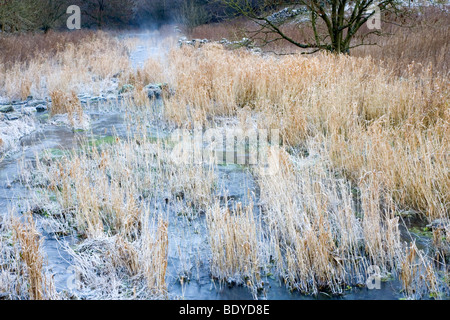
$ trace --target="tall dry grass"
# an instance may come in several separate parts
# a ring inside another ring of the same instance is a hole
[[[215,178],[214,173],[207,168],[196,166],[192,167],[175,163],[171,156],[171,151],[161,142],[156,142],[146,135],[146,120],[142,120],[142,131],[139,131],[139,122],[134,122],[139,132],[130,135],[129,139],[114,138],[107,143],[97,143],[95,139],[86,143],[81,149],[56,160],[49,154],[36,159],[37,167],[33,174],[24,175],[23,180],[38,189],[41,209],[46,211],[55,224],[66,233],[77,234],[82,240],[75,249],[67,247],[83,280],[80,284],[81,293],[86,297],[101,298],[167,298],[167,273],[169,238],[168,234],[169,224],[167,214],[160,205],[164,203],[174,203],[175,209],[193,217],[206,208],[211,201]],[[130,286],[135,288],[137,293],[127,290]]]
[[[310,294],[325,290],[340,294],[347,285],[363,285],[369,265],[380,266],[383,275],[399,275],[407,295],[413,296],[422,291],[438,295],[443,284],[430,256],[412,245],[406,247],[400,240],[399,211],[414,210],[430,221],[438,218],[447,222],[450,188],[448,170],[449,93],[448,68],[440,52],[435,53],[437,67],[418,67],[405,58],[396,69],[369,57],[338,56],[323,54],[307,57],[298,55],[279,57],[255,54],[244,50],[228,51],[217,44],[210,44],[200,49],[187,47],[172,50],[165,63],[153,58],[137,71],[130,71],[125,49],[101,33],[77,47],[70,45],[47,60],[37,58],[25,63],[2,64],[4,93],[13,96],[24,96],[42,90],[52,92],[56,110],[78,109],[66,105],[68,98],[64,93],[83,89],[81,83],[98,84],[121,71],[119,81],[135,85],[134,100],[142,112],[147,108],[144,86],[151,82],[168,82],[175,90],[174,96],[164,96],[164,114],[167,120],[181,127],[208,126],[220,118],[233,118],[262,129],[280,129],[282,140],[280,172],[273,176],[256,176],[261,194],[262,214],[256,217],[251,207],[232,210],[220,207],[213,195],[216,177],[214,169],[200,165],[179,164],[171,158],[170,148],[149,138],[146,119],[133,123],[137,132],[126,139],[113,138],[110,144],[98,144],[95,140],[79,150],[56,160],[50,155],[36,160],[37,168],[28,174],[30,184],[38,188],[55,223],[82,238],[75,250],[68,249],[83,277],[82,285],[88,297],[133,298],[167,297],[166,275],[168,263],[169,231],[168,218],[160,204],[172,204],[179,214],[194,219],[205,212],[211,261],[211,274],[220,279],[244,284],[253,289],[258,288],[267,268],[272,268],[290,288]],[[441,230],[434,237],[435,247],[446,248],[449,242],[448,234]],[[441,268],[448,277],[445,252]],[[19,82],[19,73],[28,81]],[[37,71],[49,78],[44,81]],[[159,204],[148,207],[144,203]]]
[[[56,299],[58,298],[52,278],[45,269],[46,265],[46,261],[43,252],[41,235],[37,231],[34,220],[30,213],[25,221],[21,221],[19,217],[11,216],[0,217],[0,255],[1,259],[0,272],[0,292],[4,298],[11,299],[22,299],[41,300]]]
[[[263,263],[261,258],[260,231],[256,220],[254,216],[252,204],[244,209],[239,202],[234,210],[230,210],[230,208],[221,208],[220,203],[216,202],[206,213],[207,226],[209,233],[208,240],[211,252],[211,272],[212,276],[223,281],[245,285],[255,291],[261,287],[261,270]]]
[[[18,36],[10,36],[2,37],[1,41],[5,45],[0,47],[3,52],[0,62],[0,95],[12,99],[23,99],[31,95],[36,98],[43,98],[55,91],[85,93],[97,94],[103,90],[110,89],[112,76],[129,68],[130,64],[128,60],[128,50],[125,43],[121,43],[118,39],[102,32],[92,33],[82,33],[52,33],[48,35],[36,35],[30,34]]]
[[[74,91],[71,92],[71,94],[66,93],[60,90],[50,92],[50,96],[52,103],[50,110],[50,115],[54,116],[58,114],[67,114],[69,123],[72,127],[76,127],[77,123],[82,125],[84,115],[82,106],[78,97]]]
[[[350,53],[354,56],[361,57],[371,56],[374,60],[381,61],[396,74],[401,76],[408,72],[412,68],[414,72],[420,72],[432,65],[432,71],[433,75],[448,76],[449,68],[450,30],[450,18],[448,13],[438,8],[428,7],[430,8],[422,8],[417,12],[413,12],[405,19],[393,18],[391,23],[383,23],[382,27],[383,37],[369,37],[369,41],[377,44],[377,46],[364,46],[356,48]],[[361,31],[361,36],[370,30],[364,27]]]
[[[96,36],[94,32],[90,31],[65,32],[55,32],[51,31],[45,34],[39,33],[7,34],[2,34],[0,41],[0,63],[11,66],[18,62],[22,63],[26,63],[42,56],[49,58],[53,57],[65,49],[68,45],[80,45],[84,42],[92,41]]]
[[[277,272],[291,288],[314,294],[326,288],[335,294],[341,292],[346,284],[359,284],[371,264],[379,266],[384,275],[397,274],[403,282],[407,295],[416,295],[422,288],[439,298],[438,291],[448,287],[438,274],[448,275],[448,253],[444,253],[449,244],[445,232],[436,232],[434,244],[441,257],[436,269],[434,257],[419,250],[412,259],[400,239],[400,212],[411,210],[429,221],[439,219],[446,225],[450,219],[448,207],[450,190],[448,170],[449,128],[449,83],[447,66],[437,59],[438,73],[431,58],[428,67],[418,68],[412,62],[399,75],[398,70],[369,57],[362,58],[321,54],[310,57],[298,55],[278,57],[259,55],[243,50],[227,51],[217,44],[210,44],[200,49],[187,47],[173,50],[169,57],[169,77],[176,93],[165,99],[165,117],[173,123],[184,128],[213,125],[222,117],[233,118],[249,112],[252,126],[264,129],[280,129],[284,146],[296,156],[283,155],[281,161],[285,168],[275,176],[261,177],[258,181],[265,210],[264,217]],[[229,256],[229,264],[220,264],[221,253],[234,248],[236,236],[222,243],[211,240],[216,273],[225,275],[243,264]],[[209,224],[212,230],[227,230],[236,225],[227,218],[216,228],[221,219]],[[242,221],[237,231],[241,237],[250,228],[251,222]],[[355,200],[354,192],[362,194]],[[310,157],[303,159],[305,152]]]
[[[175,96],[166,101],[166,116],[176,124],[190,126],[196,123],[206,123],[212,118],[219,116],[235,116],[240,108],[247,107],[253,110],[260,128],[280,128],[284,143],[295,146],[301,145],[311,137],[322,136],[334,165],[355,182],[367,172],[382,172],[383,185],[393,192],[395,200],[403,206],[418,209],[431,219],[448,215],[449,190],[447,166],[449,100],[448,77],[432,76],[431,69],[426,69],[419,76],[411,72],[408,77],[399,78],[369,58],[338,57],[326,54],[313,57],[293,56],[278,58],[257,56],[245,51],[229,52],[216,45],[211,45],[201,50],[186,47],[171,53],[171,74],[176,92]]]
[[[397,75],[402,75],[412,66],[415,72],[420,72],[431,63],[433,67],[432,74],[448,75],[449,65],[449,48],[450,44],[448,6],[444,9],[430,6],[412,9],[409,13],[398,15],[388,13],[384,14],[381,32],[383,36],[367,35],[370,31],[365,25],[358,31],[353,42],[354,45],[359,44],[364,37],[364,43],[371,43],[377,45],[360,46],[351,50],[350,55],[357,57],[371,57],[377,61],[381,61]],[[207,39],[218,41],[225,37],[231,40],[240,40],[253,34],[249,31],[260,29],[251,22],[242,18],[238,18],[229,21],[199,26],[193,30],[192,38]],[[300,24],[287,24],[281,28],[286,35],[292,39],[301,43],[314,40],[314,33],[308,22]],[[260,40],[255,40],[257,45],[263,45],[263,51],[279,54],[287,54],[304,52],[305,51],[285,41],[277,41],[265,45]],[[323,26],[319,27],[325,35],[327,31]],[[268,40],[274,40],[276,36],[268,36]],[[265,38],[261,36],[255,38]]]
[[[394,216],[395,211],[388,194],[384,193],[377,181],[377,177],[372,175],[360,182],[361,198],[356,198],[350,183],[337,176],[333,170],[325,152],[321,150],[321,154],[313,160],[304,160],[282,153],[279,173],[275,175],[267,175],[259,176],[258,180],[261,190],[261,199],[270,247],[270,251],[277,272],[291,288],[302,292],[316,294],[321,291],[328,290],[335,294],[342,293],[346,285],[364,285],[365,277],[369,266],[375,265],[380,268],[382,277],[396,272],[401,251],[400,233],[398,227],[398,217]],[[383,200],[387,205],[381,206]]]

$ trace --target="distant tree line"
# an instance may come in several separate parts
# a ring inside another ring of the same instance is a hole
[[[217,22],[240,12],[229,6],[222,0],[0,0],[0,31],[5,32],[15,32],[39,30],[46,32],[52,29],[61,29],[65,28],[68,16],[66,12],[69,5],[77,5],[81,8],[83,28],[107,29],[142,27],[156,28],[168,23],[174,23],[189,30],[206,23]],[[266,4],[270,2],[276,2],[276,0],[236,0],[257,9],[263,7],[267,9],[271,7]]]
[[[220,0],[0,0],[0,31],[5,32],[15,32],[37,30],[47,31],[51,29],[60,29],[65,27],[68,16],[66,12],[69,5],[77,5],[81,8],[82,16],[82,27],[87,28],[105,29],[135,27],[158,27],[167,23],[176,23],[190,29],[202,24],[223,19],[226,13],[226,9],[222,5]]]

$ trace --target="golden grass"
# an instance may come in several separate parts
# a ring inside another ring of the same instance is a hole
[[[44,261],[40,253],[41,242],[37,234],[33,221],[31,217],[29,226],[25,226],[18,221],[13,222],[13,227],[15,232],[15,236],[21,247],[21,258],[25,263],[28,275],[29,291],[30,298],[33,300],[42,300],[44,296],[44,280],[42,277]]]
[[[223,209],[217,201],[213,206],[206,214],[207,224],[209,232],[208,239],[211,251],[211,272],[212,276],[218,279],[245,285],[252,289],[258,289],[261,285],[261,278],[260,269],[262,265],[260,258],[259,230],[253,212],[253,204],[245,208],[238,202],[236,209],[232,211],[228,208]]]
[[[31,95],[37,98],[43,98],[53,92],[59,90],[65,92],[75,91],[77,93],[89,91],[94,94],[99,92],[110,86],[110,78],[114,75],[129,68],[126,44],[121,44],[119,40],[105,33],[99,32],[97,33],[81,34],[77,36],[69,34],[54,34],[46,36],[30,35],[16,37],[10,36],[1,39],[9,43],[2,49],[7,51],[7,57],[15,56],[16,52],[22,52],[16,59],[0,61],[0,95],[13,99],[24,99]],[[41,50],[29,49],[29,54],[22,41],[25,36],[27,43],[42,49]]]
[[[95,38],[95,33],[87,31],[67,32],[55,32],[51,31],[45,34],[37,32],[33,33],[11,34],[3,33],[0,39],[0,63],[8,66],[12,66],[16,63],[24,63],[29,62],[39,57],[43,56],[50,58],[61,52],[69,45],[79,45],[83,42],[88,42]]]
[[[234,116],[241,107],[250,107],[258,118],[257,125],[261,128],[280,128],[284,143],[295,146],[303,144],[309,137],[322,136],[335,167],[342,169],[347,176],[356,181],[367,172],[383,172],[383,182],[401,205],[421,210],[427,217],[434,218],[446,215],[449,191],[447,164],[449,104],[448,79],[440,76],[433,77],[430,70],[425,70],[419,75],[409,74],[408,78],[398,78],[369,58],[336,57],[332,55],[319,55],[314,57],[292,56],[277,59],[270,57],[261,57],[244,51],[228,52],[215,45],[210,45],[201,50],[185,48],[172,52],[170,62],[176,93],[174,97],[166,101],[166,116],[177,124],[189,126],[219,116]]]
[[[37,58],[31,61],[0,66],[0,83],[7,96],[24,96],[37,91],[43,75],[48,77],[45,89],[51,93],[53,113],[82,113],[76,94],[84,89],[82,83],[99,86],[120,71],[119,82],[134,85],[132,112],[144,112],[150,107],[144,86],[150,83],[168,82],[175,91],[174,96],[164,95],[164,113],[166,120],[180,127],[191,129],[200,125],[206,126],[223,117],[252,127],[280,130],[283,146],[268,149],[278,155],[280,171],[275,175],[261,175],[254,171],[260,191],[262,212],[257,217],[251,207],[222,208],[213,194],[216,178],[215,169],[201,165],[181,164],[171,158],[171,147],[148,138],[146,117],[132,124],[138,132],[125,139],[113,138],[110,144],[97,145],[95,141],[59,160],[48,155],[38,160],[31,182],[46,200],[51,216],[68,231],[83,236],[75,250],[68,249],[82,275],[84,288],[94,288],[94,297],[121,297],[142,298],[167,297],[166,278],[170,237],[168,217],[161,207],[147,207],[144,203],[172,203],[178,214],[194,219],[205,212],[213,277],[246,285],[253,290],[259,289],[266,270],[271,269],[292,289],[315,294],[324,290],[339,295],[347,285],[363,285],[369,265],[379,265],[383,276],[398,275],[408,296],[426,292],[438,297],[442,284],[429,256],[412,245],[406,247],[400,240],[398,212],[413,209],[429,220],[440,218],[447,222],[450,187],[448,171],[449,101],[448,67],[442,58],[430,59],[439,66],[421,67],[402,60],[397,69],[371,58],[320,54],[310,57],[298,55],[278,57],[255,54],[244,50],[228,51],[215,43],[199,48],[185,47],[171,51],[165,63],[151,58],[143,68],[131,72],[124,47],[114,48],[117,42],[101,33],[76,48],[71,44],[48,60]],[[434,242],[445,261],[450,232],[434,231]],[[31,254],[38,250],[37,244],[24,236],[22,242],[31,243],[27,261],[39,268],[39,259]],[[32,288],[42,286],[38,271],[33,273]],[[38,297],[42,290],[34,288],[29,294]],[[18,85],[19,74],[23,74],[23,85]]]
[[[199,26],[193,29],[191,36],[194,39],[206,39],[216,41],[222,40],[224,38],[233,41],[241,40],[245,35],[245,28],[248,24],[245,19],[239,18],[233,20],[224,22],[216,23],[212,23],[204,25]]]
[[[441,297],[439,286],[439,282],[431,261],[428,260],[422,251],[418,250],[415,243],[411,243],[409,247],[406,248],[401,267],[401,272],[400,277],[404,290],[408,296],[412,296],[423,293],[428,293],[430,298],[440,299]]]
[[[9,299],[24,299],[39,300],[58,299],[53,280],[47,273],[45,269],[45,260],[42,247],[42,239],[36,228],[35,223],[31,214],[27,214],[27,221],[22,221],[17,217],[5,217],[0,220],[0,257],[2,258],[0,272],[0,292],[7,294]]]
[[[157,222],[155,238],[154,239],[148,238],[150,237],[145,238],[145,245],[142,253],[143,257],[143,265],[145,277],[149,288],[163,288],[166,290],[167,286],[165,277],[167,269],[168,249],[168,222],[161,219]]]
[[[127,72],[122,74],[120,78],[120,85],[130,84],[136,87],[143,87],[149,84],[160,83],[166,82],[166,78],[164,75],[164,66],[163,62],[155,58],[148,58],[142,68],[135,70],[128,69]]]
[[[360,46],[352,49],[350,55],[357,57],[366,57],[370,56],[376,61],[383,62],[387,69],[391,70],[397,75],[402,75],[410,68],[419,73],[431,63],[433,67],[433,74],[447,75],[449,71],[448,56],[450,41],[450,24],[447,6],[444,10],[434,7],[424,7],[413,10],[408,15],[401,15],[397,17],[393,14],[383,17],[386,22],[382,23],[382,36],[366,35],[370,31],[366,26],[362,26],[355,37],[354,44],[360,43],[362,37],[365,43],[375,43],[378,45]],[[208,39],[218,41],[225,37],[231,40],[239,40],[249,35],[247,30],[256,30],[260,28],[251,22],[241,17],[230,21],[199,26],[193,30],[192,38]],[[287,24],[281,28],[286,35],[295,41],[302,42],[314,40],[314,34],[309,24],[305,23],[301,25]],[[299,53],[305,51],[285,41],[275,41],[261,48],[266,52],[273,52],[279,54]],[[276,38],[269,36],[268,40]],[[326,34],[326,29],[322,30]],[[256,41],[261,46],[261,42]]]
[[[440,75],[444,76],[448,75],[449,69],[449,64],[448,53],[450,49],[450,19],[448,13],[435,8],[422,8],[420,16],[413,14],[411,18],[406,20],[406,26],[401,27],[394,24],[383,23],[382,30],[385,35],[380,38],[374,38],[369,39],[379,44],[376,46],[363,46],[355,49],[350,53],[354,56],[359,57],[371,56],[374,60],[383,62],[385,66],[398,75],[403,75],[411,69],[415,72],[420,72],[431,64],[433,75]],[[369,31],[363,27],[362,33]],[[396,23],[403,24],[398,18]]]
[[[166,148],[161,142],[155,143],[144,134],[146,120],[142,120],[142,129],[138,122],[133,123],[141,130],[128,140],[122,140],[116,137],[109,143],[98,145],[95,140],[79,150],[59,159],[52,159],[50,154],[37,159],[37,170],[30,183],[41,186],[40,195],[47,199],[42,201],[53,219],[65,232],[78,234],[82,239],[76,250],[68,249],[74,259],[83,279],[82,288],[96,287],[92,296],[99,298],[111,297],[160,298],[166,297],[167,286],[166,279],[169,240],[168,233],[169,223],[163,210],[146,206],[156,202],[172,201],[180,205],[184,214],[191,215],[207,207],[214,187],[214,174],[209,169],[198,166],[177,165],[171,158],[171,150]],[[136,296],[122,288],[124,281],[130,281],[140,294]],[[49,197],[55,197],[56,201],[51,201]],[[98,278],[98,273],[106,275]],[[144,199],[150,200],[146,205]]]
[[[67,114],[69,118],[69,122],[73,128],[75,125],[75,119],[78,119],[78,121],[83,121],[83,110],[79,99],[73,90],[70,95],[60,90],[50,92],[50,96],[52,103],[50,110],[50,115],[53,116],[59,114]]]
[[[397,69],[389,69],[370,57],[361,58],[321,54],[311,57],[298,55],[281,57],[261,56],[245,51],[226,51],[218,44],[209,44],[200,49],[185,47],[171,51],[169,58],[169,75],[176,92],[174,96],[165,99],[165,117],[180,127],[191,129],[198,125],[209,126],[217,118],[246,116],[254,126],[263,129],[280,129],[284,146],[289,150],[305,150],[309,157],[290,156],[284,151],[279,154],[281,169],[275,176],[262,176],[258,179],[264,211],[264,221],[269,228],[263,232],[271,236],[270,250],[277,272],[291,288],[307,293],[317,293],[325,288],[339,294],[347,284],[360,284],[370,265],[379,265],[384,276],[400,274],[406,295],[416,297],[426,291],[438,299],[443,283],[438,278],[436,269],[448,274],[445,264],[448,244],[445,231],[435,232],[434,241],[444,266],[433,269],[432,257],[419,250],[412,261],[400,240],[398,212],[408,210],[417,210],[430,221],[439,218],[447,222],[450,188],[448,171],[449,127],[449,83],[445,64],[438,61],[440,71],[436,73],[432,63],[424,69],[410,63],[399,78]],[[240,221],[239,226],[233,215],[229,218],[216,207],[210,214],[209,227],[215,236],[230,229],[239,235],[210,240],[213,259],[213,273],[228,280],[235,269],[247,265],[234,257],[237,238],[242,246],[251,242],[239,238],[251,230],[252,221]],[[355,200],[353,192],[361,193]]]
[[[263,204],[264,220],[267,225],[270,242],[270,248],[277,271],[290,287],[306,293],[317,293],[327,287],[332,293],[341,293],[345,285],[364,284],[362,277],[370,265],[378,265],[384,275],[396,271],[400,247],[400,235],[398,229],[398,219],[393,216],[392,208],[380,208],[381,189],[371,179],[361,182],[362,203],[353,197],[351,185],[343,179],[339,179],[333,171],[324,153],[314,160],[297,159],[291,156],[280,162],[280,174],[259,176],[258,180],[261,190],[261,200]]]

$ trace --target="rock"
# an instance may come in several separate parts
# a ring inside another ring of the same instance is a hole
[[[267,17],[267,20],[271,23],[272,23],[276,25],[280,25],[284,23],[288,20],[297,16],[303,13],[305,13],[308,11],[304,8],[296,9],[289,8],[285,8]]]
[[[255,46],[254,44],[251,40],[247,38],[243,38],[242,40],[238,41],[230,41],[225,38],[223,38],[219,43],[231,49],[235,49],[244,47],[249,49],[253,49],[253,51]]]
[[[210,42],[208,39],[194,39],[190,41],[185,37],[183,37],[178,41],[179,47],[181,47],[187,45],[195,47],[200,47]]]
[[[147,91],[149,99],[159,99],[161,98],[163,94],[171,95],[175,94],[173,90],[169,88],[168,84],[164,83],[162,84],[150,84],[145,87]]]
[[[157,99],[161,98],[162,92],[162,88],[156,85],[149,85],[144,88],[147,90],[147,91],[149,99]]]
[[[436,219],[432,221],[431,224],[428,224],[427,227],[432,229],[435,230],[444,230],[448,228],[450,223],[448,220],[440,219]]]
[[[46,106],[42,104],[36,106],[36,111],[40,113],[43,112],[47,111],[47,106]]]
[[[124,84],[120,90],[119,89],[119,94],[121,94],[129,92],[133,90],[134,90],[134,86],[130,84],[125,84],[125,86]]]
[[[12,121],[20,119],[22,115],[20,113],[14,112],[16,113],[10,113],[6,115],[7,120]]]
[[[106,98],[99,96],[95,97],[93,97],[89,99],[89,102],[92,103],[105,102],[107,101]]]
[[[14,112],[15,110],[13,106],[12,105],[8,105],[6,106],[0,107],[0,112],[3,113],[7,113]]]
[[[34,101],[30,101],[26,104],[30,107],[37,107],[35,106],[46,104],[46,101],[44,100],[32,100]]]
[[[118,72],[111,77],[113,78],[119,78],[123,73],[123,71],[120,71]]]
[[[14,101],[13,100],[12,105],[17,106],[22,106],[27,104],[29,102],[27,101],[22,101],[16,100],[18,101]]]

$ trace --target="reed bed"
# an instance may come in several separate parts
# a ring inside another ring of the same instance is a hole
[[[209,233],[208,240],[211,252],[211,274],[214,278],[231,283],[245,285],[254,292],[262,287],[262,282],[261,269],[264,264],[262,260],[263,255],[261,254],[262,242],[260,229],[253,213],[253,205],[243,208],[239,202],[234,210],[227,208],[222,208],[218,200],[206,214],[207,225]]]
[[[56,292],[52,277],[46,269],[46,259],[42,247],[42,240],[41,236],[37,231],[33,217],[30,212],[26,217],[26,221],[22,221],[11,215],[0,218],[0,255],[1,259],[0,272],[0,291],[2,299],[23,300],[21,299],[40,300],[49,300],[62,298]]]
[[[49,154],[37,156],[34,169],[23,172],[22,181],[36,190],[36,213],[46,213],[46,220],[68,234],[80,236],[76,246],[67,248],[80,275],[79,290],[84,298],[169,298],[167,279],[169,250],[171,243],[169,213],[206,225],[209,260],[207,264],[212,278],[249,287],[255,295],[270,274],[278,276],[289,289],[308,294],[323,292],[341,295],[348,286],[364,286],[371,265],[379,267],[382,278],[397,277],[402,283],[405,296],[418,299],[428,294],[437,299],[448,293],[449,231],[449,201],[450,189],[448,169],[449,129],[449,83],[447,66],[438,58],[440,73],[434,67],[407,63],[401,73],[371,57],[336,56],[329,54],[283,56],[261,55],[244,50],[227,51],[220,44],[208,44],[201,48],[182,47],[172,49],[165,60],[153,57],[138,70],[132,70],[126,50],[135,44],[130,40],[123,45],[101,32],[82,43],[67,43],[63,49],[27,61],[1,62],[0,70],[1,95],[23,98],[29,95],[51,95],[53,115],[61,113],[82,117],[82,111],[76,94],[87,91],[128,84],[134,86],[128,111],[137,114],[149,112],[153,107],[147,98],[145,86],[150,83],[168,83],[174,94],[163,96],[165,121],[175,127],[194,129],[219,126],[223,119],[253,128],[281,130],[281,145],[267,148],[269,163],[279,170],[273,175],[262,175],[258,169],[253,171],[259,190],[259,212],[252,206],[224,205],[215,194],[217,181],[216,166],[175,161],[169,141],[148,137],[148,118],[139,116],[132,121],[133,127],[126,137],[111,136],[106,144],[95,139],[83,142],[80,148],[57,158]],[[2,270],[0,285],[7,286],[6,292],[25,293],[25,281],[31,285],[25,296],[35,298],[53,297],[46,291],[42,268],[43,260],[36,254],[40,249],[37,239],[22,230],[33,230],[33,225],[24,229],[15,224],[16,246],[25,252],[24,260],[13,260],[8,264],[21,267],[31,278],[11,287],[6,280],[16,276]],[[433,251],[419,250],[414,243],[405,243],[401,232],[402,212],[414,212],[428,223],[439,221],[440,226],[433,229]],[[9,238],[2,236],[1,251],[6,249]],[[180,250],[178,258],[183,261],[191,260]]]
[[[418,297],[419,286],[436,298],[438,290],[448,290],[448,286],[442,279],[448,277],[448,246],[446,229],[436,232],[434,244],[439,260],[419,250],[413,263],[407,258],[411,253],[400,239],[401,212],[418,212],[418,216],[431,222],[438,219],[448,226],[449,181],[448,169],[449,91],[448,72],[435,73],[431,64],[419,70],[412,62],[400,76],[369,57],[361,58],[320,54],[313,57],[296,56],[276,57],[256,54],[243,50],[227,51],[217,44],[209,44],[200,49],[188,47],[173,50],[169,56],[170,76],[176,95],[165,99],[165,116],[172,124],[189,129],[199,126],[210,126],[224,118],[236,118],[249,111],[254,127],[280,130],[285,151],[281,153],[281,163],[290,163],[273,177],[260,177],[261,200],[264,205],[265,234],[272,241],[271,248],[278,275],[284,278],[289,287],[307,293],[316,293],[326,289],[338,295],[346,285],[364,285],[361,278],[371,265],[380,266],[384,277],[401,275],[407,295]],[[236,269],[241,264],[231,259],[225,268],[220,263],[221,251],[236,247],[231,239],[224,245],[211,241],[216,270],[212,273],[223,275]],[[242,222],[238,232],[245,232],[251,223]],[[312,165],[303,165],[315,159],[311,155],[318,155],[319,159]],[[230,219],[225,219],[221,228],[227,230]],[[409,270],[414,270],[414,277],[407,277]],[[360,199],[354,199],[354,193],[360,193]],[[212,230],[218,230],[213,223],[209,225]],[[309,155],[305,160],[301,154]]]
[[[110,89],[112,84],[111,80],[114,75],[129,68],[127,43],[121,43],[118,39],[101,32],[96,33],[81,33],[77,36],[70,34],[32,35],[14,36],[2,38],[6,45],[2,49],[6,53],[0,64],[0,95],[13,99],[25,99],[29,96],[42,99],[49,96],[51,92],[57,91],[83,93],[89,92],[95,94]],[[47,48],[41,50],[27,49],[25,43],[33,44],[38,48]]]
[[[408,78],[398,78],[369,58],[338,57],[331,55],[321,55],[311,58],[299,56],[277,58],[257,56],[246,51],[228,52],[215,44],[200,50],[185,48],[172,52],[170,63],[176,95],[166,101],[166,117],[179,125],[191,126],[195,123],[207,123],[211,119],[222,116],[235,116],[242,107],[251,108],[258,119],[258,128],[279,128],[285,144],[299,147],[310,137],[322,135],[330,151],[330,156],[336,168],[343,170],[347,177],[356,182],[365,172],[377,171],[383,172],[383,184],[394,192],[395,200],[403,206],[417,209],[431,219],[448,216],[449,189],[447,164],[449,104],[448,79],[444,77],[433,77],[428,68],[419,76],[412,73]]]
[[[36,188],[38,197],[34,204],[41,204],[34,212],[48,212],[48,217],[61,233],[77,235],[81,240],[75,248],[66,248],[73,258],[75,266],[82,280],[79,284],[80,295],[85,298],[168,298],[166,276],[169,240],[168,233],[169,223],[168,214],[163,207],[170,203],[182,214],[195,216],[200,211],[208,207],[214,187],[214,174],[208,168],[179,165],[173,162],[170,150],[162,143],[137,133],[126,139],[114,138],[108,143],[96,143],[95,139],[85,142],[80,150],[71,152],[61,158],[55,158],[50,154],[45,154],[36,159],[36,171],[32,174],[23,173],[22,181]]]

